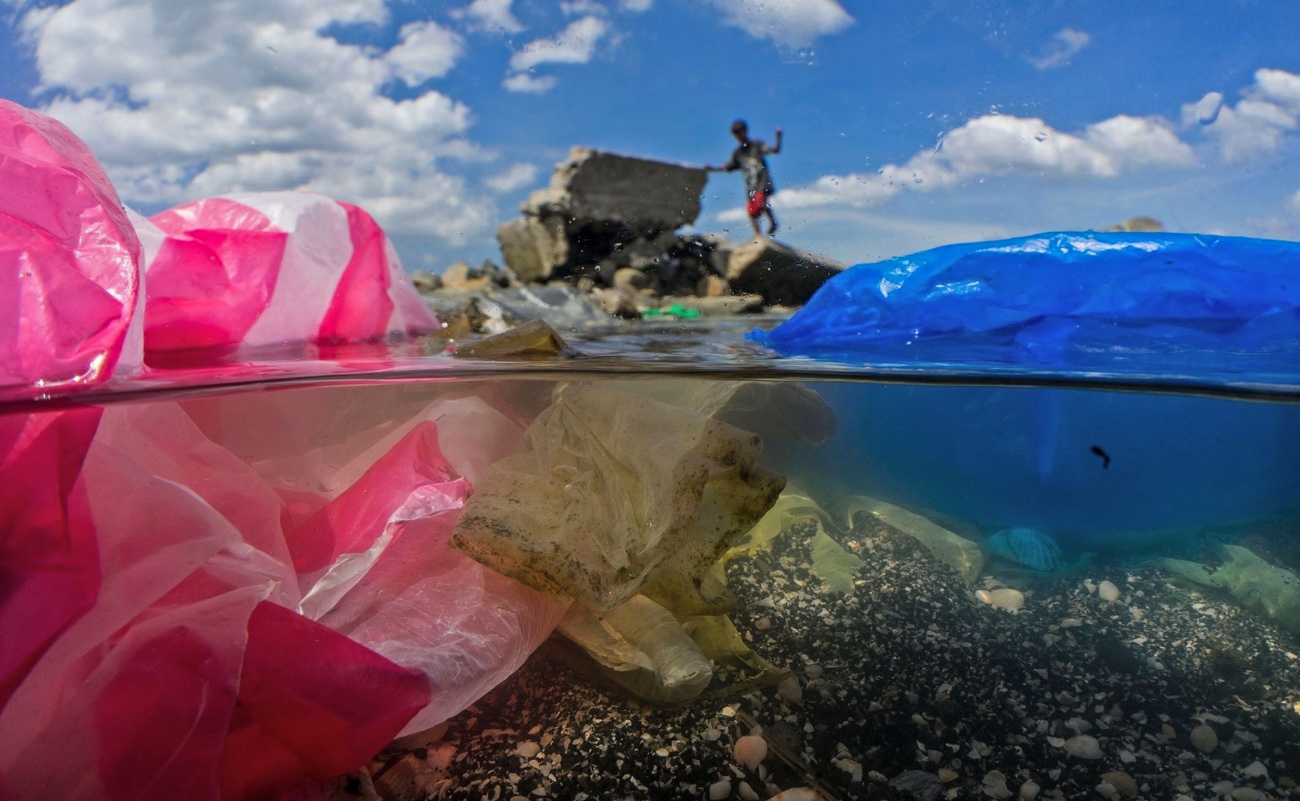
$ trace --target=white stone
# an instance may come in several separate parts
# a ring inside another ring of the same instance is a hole
[[[732,788],[730,779],[722,779],[709,785],[708,796],[711,801],[721,801],[730,796]]]
[[[1027,780],[1020,787],[1018,795],[1020,801],[1033,801],[1037,796],[1041,788],[1034,780]]]
[[[1133,777],[1123,771],[1111,771],[1102,775],[1102,780],[1115,788],[1120,796],[1131,798],[1136,798],[1139,794],[1139,788]]]
[[[1190,734],[1190,740],[1193,746],[1202,753],[1208,754],[1214,751],[1218,745],[1218,736],[1214,729],[1207,725],[1203,724],[1194,728]]]
[[[1098,587],[1098,594],[1101,599],[1108,602],[1115,602],[1119,600],[1120,596],[1120,592],[1117,586],[1108,580],[1103,580]]]
[[[787,702],[793,704],[799,704],[802,700],[802,689],[797,677],[790,676],[778,683],[777,692],[780,697]]]
[[[1243,770],[1243,774],[1249,777],[1256,778],[1268,775],[1267,767],[1260,761],[1256,760],[1249,765]]]
[[[982,602],[1007,611],[1016,612],[1023,608],[1025,600],[1024,594],[1018,590],[1011,588],[1000,588],[992,590],[980,590],[975,593]]]
[[[1088,735],[1077,735],[1066,740],[1062,747],[1071,755],[1081,759],[1099,759],[1104,757],[1099,744],[1096,738]]]
[[[516,750],[518,754],[525,759],[531,759],[537,756],[541,749],[538,743],[530,741],[517,743]]]
[[[983,777],[982,788],[985,795],[994,799],[1006,799],[1011,798],[1012,794],[1006,783],[1006,777],[1002,772],[994,770],[989,772]]]
[[[733,748],[733,755],[737,763],[744,765],[751,771],[756,771],[761,763],[767,756],[768,749],[766,741],[760,736],[748,735],[738,738]]]

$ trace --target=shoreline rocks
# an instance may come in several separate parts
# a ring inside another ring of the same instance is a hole
[[[663,314],[685,316],[753,313],[771,306],[800,306],[844,265],[759,235],[740,245],[712,233],[682,233],[678,230],[695,222],[707,176],[704,169],[577,147],[553,171],[549,186],[532,193],[521,206],[521,216],[497,228],[503,267],[486,260],[477,269],[463,262],[452,265],[440,276],[416,272],[412,280],[446,326],[464,332],[458,318],[476,316],[472,309],[457,309],[457,304],[485,305],[497,302],[498,295],[561,287],[577,289],[607,323]],[[469,325],[473,333],[495,332]]]

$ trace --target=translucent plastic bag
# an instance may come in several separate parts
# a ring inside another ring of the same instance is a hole
[[[142,329],[132,324],[143,295],[139,269],[140,243],[108,178],[87,147],[59,122],[0,98],[0,320],[0,387],[56,388],[70,384],[94,385],[117,373],[129,374],[142,363]]]
[[[306,341],[330,344],[370,340],[392,334],[419,334],[435,329],[437,322],[406,274],[393,247],[374,219],[361,208],[304,191],[239,194],[203,199],[162,212],[146,221],[136,218],[145,251],[149,289],[146,311],[145,347],[150,353],[201,348],[224,348]]]

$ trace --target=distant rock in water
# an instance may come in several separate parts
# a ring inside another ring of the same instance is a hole
[[[1161,221],[1151,217],[1143,216],[1136,216],[1124,220],[1119,223],[1099,229],[1104,232],[1162,232],[1166,229]]]
[[[1051,572],[1063,570],[1067,565],[1056,542],[1050,535],[1035,529],[1024,527],[1016,527],[999,531],[988,539],[988,545],[991,551],[999,556],[1036,571]]]

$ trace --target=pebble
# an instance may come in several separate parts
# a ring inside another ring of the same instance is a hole
[[[1018,797],[1021,801],[1033,801],[1037,796],[1041,788],[1034,780],[1027,780],[1021,786],[1019,790]]]
[[[525,759],[531,759],[535,757],[540,753],[541,748],[538,743],[531,741],[519,742],[516,748],[518,755]]]
[[[1081,759],[1101,759],[1103,755],[1098,740],[1092,736],[1080,734],[1069,738],[1063,744],[1063,748],[1071,755]]]
[[[1218,747],[1218,738],[1217,734],[1213,728],[1205,724],[1201,724],[1193,729],[1190,734],[1190,739],[1191,743],[1196,749],[1205,754],[1213,752]]]
[[[813,790],[809,788],[792,788],[780,792],[770,797],[769,801],[820,801],[821,797]]]
[[[1103,580],[1098,586],[1098,596],[1103,600],[1109,602],[1117,602],[1120,597],[1120,592],[1117,586],[1108,580]]]
[[[1243,774],[1249,777],[1254,778],[1264,777],[1268,775],[1267,767],[1257,759],[1249,765],[1243,770]]]
[[[751,771],[756,771],[761,763],[766,757],[768,749],[767,744],[763,737],[754,735],[747,735],[738,738],[733,748],[733,755],[737,763],[744,765]]]
[[[1111,771],[1102,775],[1102,780],[1110,785],[1117,791],[1120,796],[1131,798],[1136,798],[1139,794],[1139,788],[1136,782],[1130,775],[1123,771]]]
[[[1230,796],[1235,801],[1266,801],[1266,796],[1262,791],[1252,788],[1236,788],[1231,791]]]
[[[742,781],[737,788],[737,793],[743,801],[759,801],[759,794],[752,788],[748,782]]]
[[[1021,591],[1010,588],[1000,588],[992,590],[979,590],[976,594],[979,599],[986,604],[1015,613],[1024,607],[1025,597]]]
[[[942,768],[937,771],[937,776],[942,783],[948,783],[955,780],[960,776],[957,772],[947,768]]]
[[[1000,771],[994,770],[985,775],[982,782],[984,795],[994,799],[1006,799],[1011,798],[1012,794],[1007,786],[1005,775]]]
[[[731,795],[732,785],[730,779],[722,779],[709,785],[708,794],[710,801],[722,801]]]
[[[757,619],[754,624],[756,629],[760,631],[767,631],[771,629],[772,623],[771,619],[765,616]]]
[[[797,677],[790,676],[778,683],[777,692],[780,697],[788,703],[797,704],[801,702],[803,697],[802,689]]]

